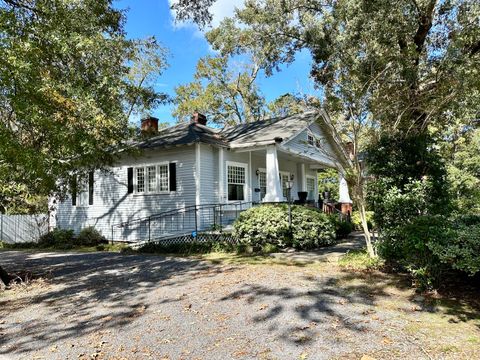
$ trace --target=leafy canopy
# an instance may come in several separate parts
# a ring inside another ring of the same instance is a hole
[[[26,191],[37,194],[47,194],[52,191],[65,189],[66,180],[74,172],[80,172],[110,164],[115,158],[114,149],[132,134],[127,115],[136,109],[147,109],[166,98],[161,94],[157,94],[147,80],[152,73],[158,75],[165,66],[164,51],[153,39],[141,40],[127,40],[124,30],[125,12],[113,8],[111,0],[89,0],[81,1],[59,0],[1,0],[0,5],[0,94],[0,208],[7,205],[8,199],[4,192]],[[145,63],[139,69],[139,61]]]
[[[198,111],[208,116],[211,121],[218,124],[235,124],[262,120],[265,115],[265,99],[260,93],[255,82],[258,74],[259,67],[255,65],[232,66],[227,56],[212,57],[208,56],[199,60],[193,82],[178,86],[175,90],[177,107],[172,114],[180,121],[188,121],[193,112]]]

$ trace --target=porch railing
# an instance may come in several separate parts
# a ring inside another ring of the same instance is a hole
[[[253,202],[232,202],[234,203],[216,204],[207,204],[187,206],[182,208],[164,212],[141,218],[134,219],[116,224],[111,226],[111,241],[137,242],[142,241],[155,241],[159,239],[174,236],[190,234],[193,238],[197,236],[199,232],[212,231],[221,231],[232,225],[241,212],[257,204]]]
[[[156,214],[145,217],[128,220],[111,226],[111,241],[117,241],[134,243],[148,241],[157,241],[164,239],[180,236],[187,236],[194,239],[201,233],[218,233],[229,229],[240,213],[254,206],[268,204],[248,201],[235,202],[220,204],[211,204],[193,205]],[[342,220],[348,220],[346,216],[332,204],[324,203],[322,209],[319,204],[315,203],[313,204],[303,204],[306,206],[312,206],[320,209],[327,213],[336,215]],[[277,202],[272,204],[282,204]]]

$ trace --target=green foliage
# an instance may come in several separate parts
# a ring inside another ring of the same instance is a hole
[[[410,223],[390,229],[383,235],[378,245],[379,255],[391,262],[397,263],[412,274],[420,287],[428,288],[439,286],[446,273],[453,270],[461,271],[470,275],[476,275],[480,270],[480,259],[478,255],[480,251],[480,224],[471,218],[464,220],[456,218],[449,218],[437,215],[438,216],[420,216],[414,219]]]
[[[108,240],[102,235],[93,227],[87,227],[83,229],[82,229],[75,239],[75,244],[79,246],[95,246],[108,243]]]
[[[224,55],[254,52],[262,61],[262,66],[268,75],[280,69],[280,65],[293,62],[297,53],[303,50],[310,50],[313,59],[311,73],[318,86],[323,86],[327,110],[343,115],[346,120],[341,127],[354,119],[357,126],[363,126],[373,119],[386,130],[424,131],[429,124],[445,124],[452,113],[464,119],[473,118],[480,96],[478,71],[480,59],[480,49],[478,45],[479,27],[473,25],[480,14],[480,6],[476,0],[414,2],[406,0],[394,2],[383,1],[327,1],[321,4],[309,0],[287,1],[254,0],[246,2],[244,8],[237,11],[232,19],[227,19],[206,35],[213,48]],[[190,3],[184,0],[183,5]]]
[[[380,267],[383,263],[382,259],[378,257],[371,258],[364,248],[361,250],[357,250],[349,251],[339,259],[338,263],[339,265],[350,269],[359,270],[365,270],[376,269]]]
[[[320,196],[325,191],[330,192],[330,198],[338,201],[339,195],[339,181],[338,170],[332,168],[328,168],[323,170],[318,173],[318,189]]]
[[[470,126],[457,125],[447,128],[447,139],[441,143],[443,155],[447,160],[447,166],[448,180],[450,185],[449,190],[454,205],[458,212],[465,213],[480,212],[480,129]]]
[[[292,206],[292,229],[291,234],[288,225],[288,207],[285,205],[262,205],[243,212],[234,224],[234,234],[239,240],[242,243],[250,245],[256,248],[260,248],[266,244],[272,244],[279,248],[290,246],[300,249],[308,249],[333,244],[335,237],[335,227],[333,221],[325,214],[313,209],[301,206]]]
[[[0,179],[0,213],[9,214],[33,214],[46,213],[48,210],[48,197],[44,195],[40,195],[32,194],[26,185],[13,182],[2,183]]]
[[[74,236],[74,231],[69,229],[55,229],[41,236],[38,242],[38,247],[50,247],[58,249],[71,249],[81,247],[93,247],[99,245],[107,244],[108,242],[97,230],[92,227],[88,227],[81,230],[78,236]]]
[[[163,58],[164,50],[151,39],[143,41],[127,38],[124,30],[125,12],[113,8],[111,0],[85,1],[56,0],[52,1],[0,1],[0,51],[2,55],[0,76],[0,208],[10,208],[12,200],[8,193],[8,188],[41,196],[49,195],[52,191],[66,191],[70,176],[75,172],[83,173],[112,164],[117,157],[112,149],[119,146],[133,134],[128,121],[129,109],[147,110],[166,97],[154,90],[147,74],[159,74],[165,64]],[[150,66],[135,66],[139,61]]]
[[[264,244],[262,247],[262,248],[261,252],[265,254],[269,254],[271,253],[278,252],[279,248],[276,245],[272,244]]]
[[[340,239],[347,237],[352,231],[353,231],[354,227],[352,223],[347,221],[340,221],[337,216],[334,216],[335,220],[336,232],[336,237]]]
[[[387,231],[396,226],[408,223],[418,216],[430,214],[448,214],[451,209],[444,163],[428,137],[423,135],[397,136],[385,135],[376,143],[368,148],[368,172],[376,178],[369,183],[368,191],[370,203],[375,212],[374,221],[382,231]]]
[[[178,121],[189,121],[194,111],[198,111],[208,117],[211,122],[218,124],[229,125],[262,120],[265,114],[265,101],[255,82],[259,68],[255,65],[246,65],[240,69],[233,69],[228,61],[228,57],[222,56],[213,57],[208,56],[199,60],[193,82],[175,88],[176,95],[175,100],[177,106],[173,112]]]
[[[288,224],[288,214],[285,206],[263,205],[262,206],[254,207],[242,212],[233,225],[234,231],[234,236],[238,237],[240,242],[255,245],[273,244],[281,248],[287,246],[290,242]]]
[[[351,221],[355,230],[362,230],[360,215],[358,211],[354,211],[351,217]],[[371,230],[374,228],[374,212],[372,211],[367,211],[366,213],[367,223],[368,229]]]
[[[442,263],[447,264],[453,268],[453,269],[462,271],[471,275],[474,275],[480,272],[480,224],[467,226],[463,225],[455,229],[455,236],[450,238],[442,237],[433,242],[431,242],[427,245],[432,252]]]
[[[270,117],[283,117],[291,115],[302,112],[305,108],[307,106],[307,102],[301,97],[297,95],[293,95],[289,93],[277,97],[279,98],[272,101],[267,105]]]
[[[435,287],[439,285],[442,276],[447,268],[431,251],[428,244],[438,242],[451,241],[455,235],[449,227],[446,218],[441,216],[421,216],[414,219],[410,223],[390,229],[383,235],[378,245],[378,251],[379,255],[387,260],[398,264],[411,273],[416,280],[419,287],[426,288]]]
[[[454,217],[453,220],[455,225],[459,226],[466,225],[464,226],[480,225],[480,214],[462,214]]]
[[[74,231],[69,229],[61,229],[57,228],[43,235],[39,238],[38,245],[40,247],[51,247],[62,248],[66,249],[73,248],[74,244]]]

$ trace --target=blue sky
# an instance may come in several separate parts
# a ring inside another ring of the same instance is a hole
[[[193,77],[197,61],[202,57],[209,54],[213,54],[202,33],[193,24],[175,24],[169,6],[169,0],[118,0],[115,4],[116,8],[127,9],[127,15],[126,30],[129,37],[136,38],[143,38],[154,35],[169,51],[169,67],[157,81],[156,86],[158,90],[173,95],[176,86],[190,82]],[[285,93],[306,93],[311,94],[315,92],[312,81],[308,78],[311,61],[309,52],[302,52],[297,57],[294,63],[268,78],[261,76],[258,80],[258,85],[268,102]],[[217,25],[223,18],[232,14],[235,6],[241,6],[244,0],[218,0],[211,10],[213,17],[213,26]],[[171,112],[174,105],[159,106],[152,114],[159,118],[161,122],[174,122]]]

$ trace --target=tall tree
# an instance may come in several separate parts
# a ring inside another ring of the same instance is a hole
[[[345,1],[325,0],[247,0],[242,10],[237,10],[234,18],[225,20],[206,35],[214,48],[224,54],[237,54],[254,49],[262,49],[263,66],[267,74],[272,74],[281,64],[293,62],[297,51],[308,49],[313,59],[311,74],[324,92],[324,106],[334,119],[334,131],[347,136],[353,144],[351,160],[342,163],[361,217],[365,220],[365,180],[359,155],[364,144],[375,140],[378,130],[399,135],[430,132],[433,127],[442,128],[450,122],[451,112],[462,107],[474,109],[478,117],[480,98],[480,23],[480,3],[475,0],[397,0],[388,2],[380,0]],[[367,239],[366,221],[362,221]]]
[[[299,113],[305,109],[309,105],[309,101],[301,96],[293,94],[287,93],[282,95],[270,102],[267,106],[269,112],[269,116],[276,117],[282,117],[294,114]]]
[[[131,135],[128,119],[129,108],[141,106],[151,106],[164,97],[147,84],[136,82],[132,72],[139,60],[146,61],[144,55],[149,57],[149,68],[143,68],[148,74],[159,73],[164,66],[163,51],[153,40],[140,41],[127,39],[124,31],[125,13],[112,7],[112,0],[88,0],[80,1],[58,0],[0,0],[0,120],[0,207],[10,200],[2,194],[11,190],[33,194],[47,194],[53,190],[64,190],[71,174],[110,164],[115,158],[114,148],[118,146]]]
[[[177,106],[172,114],[180,121],[188,121],[193,111],[199,111],[208,116],[211,121],[217,124],[228,125],[243,123],[261,120],[265,115],[265,101],[255,82],[260,67],[256,64],[248,65],[231,65],[227,56],[220,56],[216,57],[208,56],[199,60],[193,82],[179,86],[175,90],[176,94],[175,101]]]

